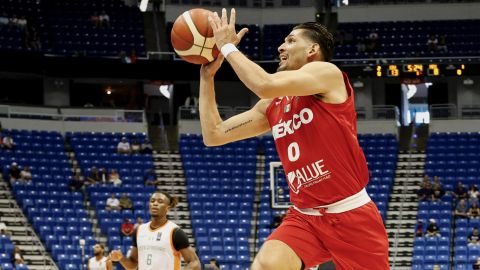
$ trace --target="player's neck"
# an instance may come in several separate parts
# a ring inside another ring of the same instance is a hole
[[[101,255],[96,255],[95,257],[97,261],[99,261],[103,258],[103,254],[99,254]]]
[[[151,228],[154,229],[158,228],[164,225],[168,220],[166,216],[162,216],[164,217],[152,217],[150,225]]]

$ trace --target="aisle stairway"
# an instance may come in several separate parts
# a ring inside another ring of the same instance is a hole
[[[179,197],[179,204],[174,209],[170,210],[170,219],[181,227],[188,235],[191,243],[195,244],[191,223],[187,194],[186,182],[180,155],[178,152],[166,151],[161,151],[163,152],[153,154],[154,160],[155,172],[160,182],[156,189],[165,191],[171,194],[171,195]]]
[[[24,215],[21,208],[17,204],[6,181],[0,179],[0,222],[4,222],[11,233],[10,240],[23,251],[25,261],[28,269],[33,270],[58,270],[58,269],[54,262],[45,249],[45,248],[33,229],[32,226]],[[0,268],[4,268],[3,264]]]

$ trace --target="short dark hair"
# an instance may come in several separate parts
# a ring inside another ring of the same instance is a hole
[[[315,22],[308,22],[297,25],[292,29],[303,29],[306,37],[312,41],[319,44],[321,51],[325,61],[330,61],[333,59],[334,47],[334,39],[333,35],[329,32],[325,26],[319,23]]]
[[[173,196],[168,193],[163,191],[157,190],[151,195],[158,193],[158,194],[162,194],[166,196],[169,200],[169,206],[173,208],[174,207],[178,204],[179,201],[178,197]]]

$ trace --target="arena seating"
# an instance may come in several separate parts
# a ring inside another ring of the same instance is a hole
[[[137,217],[142,217],[145,222],[149,220],[148,207],[149,195],[155,190],[155,186],[144,186],[144,178],[146,171],[153,167],[153,159],[151,154],[117,154],[117,145],[123,136],[128,138],[130,142],[135,138],[140,144],[146,139],[145,134],[95,133],[69,133],[66,138],[70,141],[84,175],[89,176],[92,165],[98,168],[106,168],[108,173],[112,169],[116,169],[119,173],[122,184],[119,186],[114,186],[110,184],[101,184],[88,187],[87,191],[91,205],[95,207],[100,228],[103,233],[108,236],[108,246],[111,248],[120,248],[124,254],[130,249],[132,241],[131,237],[121,237],[120,232],[120,228],[125,218],[129,218],[132,223],[135,223]],[[105,211],[106,200],[110,197],[113,192],[118,199],[123,192],[132,200],[134,210],[123,210]]]
[[[142,14],[137,7],[127,7],[122,1],[110,0],[104,0],[100,2],[92,0],[82,1],[63,1],[59,0],[47,1],[23,0],[21,5],[16,1],[2,1],[0,8],[8,16],[25,16],[30,24],[34,24],[39,34],[43,52],[52,54],[72,55],[76,53],[82,54],[84,51],[87,56],[118,56],[121,51],[125,51],[128,56],[133,48],[138,56],[145,56],[145,43]],[[0,37],[0,50],[25,50],[24,30],[19,27],[0,25],[0,31],[5,34]],[[94,27],[89,18],[96,12],[100,14],[103,10],[110,16],[110,27],[100,28]]]
[[[23,209],[38,234],[59,265],[64,269],[67,264],[75,264],[76,268],[67,268],[72,270],[80,269],[81,253],[79,242],[80,237],[86,239],[88,255],[94,242],[91,223],[89,222],[87,213],[83,206],[83,197],[81,193],[70,192],[68,188],[68,182],[72,175],[72,170],[64,149],[63,139],[58,132],[33,132],[12,130],[11,134],[17,144],[14,150],[1,150],[0,155],[0,161],[4,169],[4,178],[8,180],[8,171],[12,162],[17,162],[20,168],[28,165],[32,173],[33,181],[26,183],[16,182],[12,187],[16,200]]]
[[[420,202],[419,206],[418,219],[425,223],[430,218],[435,218],[441,231],[441,238],[434,239],[416,238],[414,244],[414,269],[427,269],[435,263],[440,263],[443,269],[450,269],[450,247],[454,247],[454,259],[455,269],[468,270],[480,255],[480,249],[476,246],[467,246],[467,237],[474,227],[480,227],[479,219],[460,219],[452,220],[452,212],[455,208],[457,201],[452,201],[452,196],[446,195],[442,197],[442,202]],[[438,176],[445,191],[453,191],[458,182],[462,182],[467,188],[471,185],[478,184],[479,152],[480,133],[433,133],[428,141],[425,173],[430,176]]]
[[[3,269],[13,269],[13,266],[11,265],[12,259],[11,257],[14,249],[14,246],[12,242],[8,236],[0,234],[0,267]]]
[[[180,141],[180,150],[187,182],[188,197],[194,233],[198,252],[203,263],[207,263],[212,258],[216,258],[222,265],[222,269],[241,269],[250,263],[249,244],[248,239],[250,238],[256,171],[256,155],[258,148],[258,139],[255,138],[229,144],[219,147],[205,147],[200,135],[182,134]]]
[[[396,162],[398,147],[398,143],[393,134],[388,134],[384,135],[380,134],[363,134],[358,136],[359,142],[366,156],[371,175],[367,190],[370,196],[375,202],[383,219],[385,220],[388,202],[395,174]],[[274,142],[272,137],[265,136],[263,140],[265,152],[265,178],[262,190],[257,241],[257,247],[260,247],[273,230],[272,223],[275,217],[283,214],[286,210],[276,209],[272,209],[270,201],[270,177],[269,164],[273,161],[279,161]],[[285,181],[278,181],[285,184],[281,187],[285,190],[285,200],[289,201],[288,188]]]

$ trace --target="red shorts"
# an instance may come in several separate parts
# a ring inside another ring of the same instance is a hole
[[[289,209],[287,215],[279,227],[271,234],[267,240],[278,240],[287,244],[300,258],[307,269],[331,260],[335,262],[337,270],[382,270],[389,269],[389,242],[383,222],[376,206],[372,201],[360,207],[346,212],[336,214],[327,213],[322,216],[316,216],[303,214],[292,208]]]

